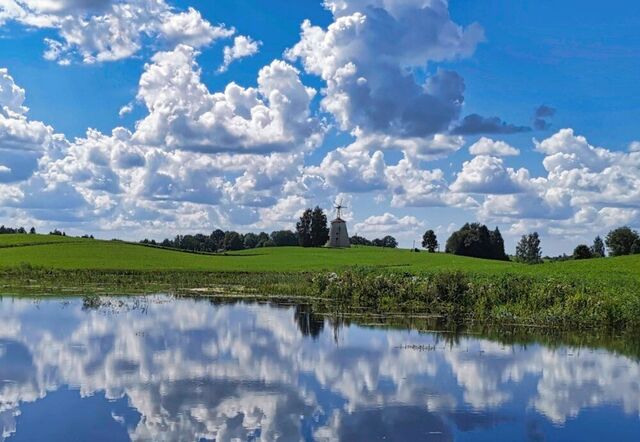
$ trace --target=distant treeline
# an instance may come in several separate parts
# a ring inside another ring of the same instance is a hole
[[[289,230],[274,231],[269,234],[265,232],[244,234],[233,231],[225,231],[218,229],[209,234],[178,235],[172,239],[166,239],[159,241],[144,239],[141,244],[199,252],[211,253],[268,247],[299,246],[303,246],[297,233]],[[391,235],[380,239],[369,240],[359,236],[355,236],[351,238],[352,245],[365,245],[394,248],[398,246],[397,241]]]
[[[0,225],[0,234],[27,234],[27,230],[23,227],[13,228],[2,225],[1,227]],[[32,227],[29,232],[30,234],[34,234],[36,233],[35,228]]]
[[[0,234],[37,234],[35,227],[31,227],[28,232],[24,227],[19,227],[15,228],[9,227],[2,225],[0,228]],[[66,233],[57,229],[53,231],[49,232],[49,235],[53,235],[66,236]]]
[[[178,235],[172,239],[168,239],[158,242],[154,240],[145,239],[140,243],[155,246],[198,252],[210,253],[269,247],[295,246],[308,247],[322,247],[327,243],[329,236],[328,220],[323,210],[319,206],[314,209],[308,208],[303,213],[296,225],[296,231],[286,230],[273,231],[270,235],[265,232],[244,234],[233,231],[214,230],[211,234]],[[386,236],[381,239],[370,240],[356,235],[350,239],[352,245],[364,245],[393,248],[398,246],[396,239],[391,236]]]

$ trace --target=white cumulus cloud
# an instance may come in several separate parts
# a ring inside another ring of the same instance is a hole
[[[262,43],[261,41],[256,41],[247,36],[241,35],[235,37],[233,46],[225,46],[223,52],[224,58],[223,62],[218,71],[223,72],[227,71],[230,65],[235,61],[257,54]]]

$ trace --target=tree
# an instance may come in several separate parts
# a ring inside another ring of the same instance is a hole
[[[537,264],[542,262],[541,256],[542,256],[539,236],[537,232],[527,235],[523,235],[519,243],[516,248],[516,257],[518,261],[529,264]]]
[[[327,218],[323,210],[318,206],[316,206],[312,213],[311,232],[310,230],[311,240],[312,246],[317,247],[322,247],[328,242],[329,238],[329,229],[327,223]]]
[[[510,259],[505,252],[504,241],[500,231],[497,226],[494,231],[490,233],[490,238],[492,254],[492,259],[499,260],[507,261]]]
[[[604,243],[600,236],[596,236],[596,237],[591,248],[591,252],[593,256],[594,257],[598,258],[606,256]]]
[[[637,232],[626,226],[611,230],[607,236],[605,242],[611,256],[619,256],[628,255],[634,253],[634,247],[637,248],[640,246],[640,237]]]
[[[350,238],[350,241],[351,245],[356,245],[373,246],[372,241],[371,241],[364,237],[356,235],[355,235]]]
[[[577,246],[574,250],[573,255],[574,259],[578,260],[585,259],[590,259],[594,257],[591,250],[587,245],[583,244]]]
[[[497,228],[492,232],[484,225],[477,223],[466,223],[461,229],[453,233],[447,241],[445,251],[457,255],[466,256],[489,259],[508,260],[508,258],[504,251],[504,242],[499,230]]]
[[[392,236],[388,235],[384,237],[383,237],[381,241],[382,247],[387,248],[397,248],[398,244],[397,240]]]
[[[246,234],[245,234],[243,239],[244,245],[244,247],[248,249],[252,249],[257,247],[259,242],[259,236],[253,233],[248,233]]]
[[[29,230],[29,234],[36,234],[36,230],[35,227],[31,227],[30,232]]]
[[[427,230],[423,236],[422,243],[422,247],[426,249],[431,253],[434,253],[438,248],[438,243],[436,235],[433,230]]]
[[[268,234],[264,232],[260,232],[257,236],[258,236],[258,243],[256,247],[266,247],[269,242],[271,241],[269,236]]]
[[[313,211],[310,209],[306,209],[303,213],[296,225],[296,229],[298,238],[298,242],[300,246],[305,247],[309,247],[313,246],[311,232],[312,228],[313,216]]]
[[[298,245],[298,240],[297,235],[293,232],[289,230],[283,230],[277,231],[272,232],[270,238],[273,242],[275,246],[294,246]]]
[[[245,247],[242,239],[239,233],[232,231],[225,233],[224,242],[224,250],[241,250]]]
[[[219,229],[216,229],[211,233],[210,238],[215,249],[215,251],[219,250],[224,249],[224,246],[225,232]]]

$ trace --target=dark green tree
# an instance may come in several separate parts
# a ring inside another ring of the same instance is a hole
[[[244,244],[242,238],[240,234],[236,232],[231,231],[225,233],[224,242],[224,250],[241,250],[244,248]]]
[[[258,243],[256,247],[266,247],[269,242],[271,241],[269,236],[268,234],[264,232],[260,232],[258,235]]]
[[[434,253],[438,248],[438,243],[436,233],[432,230],[427,230],[424,234],[422,238],[422,247],[426,249],[431,253]]]
[[[605,242],[611,256],[619,256],[628,255],[634,253],[634,248],[640,246],[640,237],[636,231],[626,226],[611,230],[607,236]]]
[[[36,230],[35,227],[31,227],[30,232],[29,230],[29,234],[36,234]]]
[[[507,261],[510,259],[505,252],[504,241],[500,231],[497,226],[494,231],[490,232],[490,239],[492,254],[492,259],[499,260]]]
[[[527,235],[523,235],[516,248],[516,257],[519,262],[530,264],[537,264],[542,262],[542,255],[539,236],[537,232]]]
[[[225,232],[219,229],[216,229],[211,233],[210,238],[214,247],[216,251],[219,250],[224,249],[224,246]]]
[[[321,247],[325,245],[329,239],[329,229],[327,223],[327,218],[324,212],[320,207],[316,206],[312,213],[311,232],[310,230],[311,242],[312,246],[317,247]]]
[[[371,241],[364,237],[356,235],[355,235],[350,238],[350,241],[351,245],[355,245],[372,246],[372,241]]]
[[[394,249],[398,247],[398,243],[396,239],[392,236],[388,235],[384,237],[381,240],[382,247],[387,248],[394,248]]]
[[[270,238],[274,245],[279,247],[284,246],[294,246],[298,245],[298,240],[297,235],[293,232],[289,230],[282,230],[280,231],[275,231],[271,233]]]
[[[577,246],[574,250],[573,254],[573,258],[577,260],[588,259],[590,259],[594,257],[591,250],[587,245],[583,244]]]
[[[597,258],[604,257],[606,256],[605,247],[604,243],[600,236],[596,236],[596,237],[591,248],[591,252],[593,256]]]
[[[248,249],[252,249],[257,247],[259,242],[259,236],[253,233],[247,233],[246,235],[245,233],[243,240],[244,244],[244,248]]]
[[[479,223],[466,223],[461,229],[453,233],[447,241],[445,251],[453,254],[488,259],[494,259],[507,260],[508,258],[504,251],[504,243],[498,228],[491,233],[486,226]]]
[[[300,246],[305,247],[309,247],[313,246],[312,235],[313,211],[310,209],[306,209],[303,213],[296,225],[296,229],[298,238],[298,242]]]

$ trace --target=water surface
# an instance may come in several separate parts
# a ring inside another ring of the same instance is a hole
[[[636,359],[593,348],[508,345],[473,335],[448,340],[447,335],[334,324],[297,307],[278,307],[255,304],[216,305],[209,302],[156,296],[143,298],[123,298],[94,309],[81,299],[47,300],[0,298],[0,441],[202,441],[287,441],[544,440],[640,440],[640,365]]]

